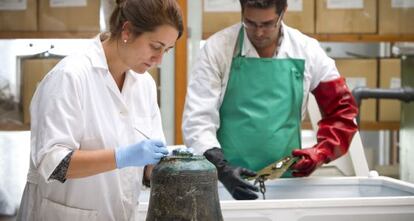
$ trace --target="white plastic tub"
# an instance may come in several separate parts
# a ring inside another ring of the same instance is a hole
[[[288,179],[282,179],[266,182],[266,200],[242,201],[237,201],[232,199],[223,186],[219,185],[219,193],[222,213],[225,221],[290,221],[294,220],[307,221],[321,221],[325,220],[340,221],[371,221],[414,221],[414,185],[406,182],[386,177],[314,177],[316,178]],[[139,212],[144,218],[148,207],[149,194],[149,190],[141,192]]]

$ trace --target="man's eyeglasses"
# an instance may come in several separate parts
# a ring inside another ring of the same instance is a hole
[[[260,28],[265,31],[271,31],[276,29],[281,21],[281,19],[283,16],[284,11],[282,11],[282,12],[278,18],[268,22],[266,22],[259,24],[256,23],[248,20],[242,20],[242,24],[245,29],[250,30],[256,30]]]

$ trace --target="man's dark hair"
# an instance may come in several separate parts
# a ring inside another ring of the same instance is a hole
[[[239,0],[241,5],[242,11],[243,12],[245,8],[246,7],[250,7],[264,9],[270,8],[275,6],[277,15],[280,15],[287,5],[287,0]]]

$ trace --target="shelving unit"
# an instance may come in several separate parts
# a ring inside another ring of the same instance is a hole
[[[414,35],[388,35],[366,34],[310,34],[308,35],[322,42],[399,42],[403,41],[414,42]],[[23,32],[15,31],[13,32],[0,32],[0,39],[22,39],[35,38],[39,39],[54,38],[91,38],[97,35],[99,32],[47,32],[25,31]],[[400,122],[361,122],[360,128],[363,130],[375,131],[376,130],[398,130],[400,126]],[[31,128],[28,125],[6,124],[0,124],[0,130],[12,131],[13,130],[27,130]],[[305,122],[301,125],[303,129],[311,129],[311,126],[309,122]],[[203,34],[203,39],[208,38],[212,34]]]
[[[30,130],[30,125],[23,124],[9,123],[0,123],[0,131],[21,131]]]
[[[187,74],[185,68],[187,65],[187,48],[186,44],[187,42],[185,38],[181,38],[177,43],[176,54],[176,69],[177,67],[175,78],[176,78],[175,85],[175,111],[176,133],[175,135],[177,143],[181,143],[181,131],[180,127],[181,119],[181,114],[185,97],[185,89]],[[321,42],[349,42],[357,43],[380,42],[388,42],[392,43],[399,42],[414,42],[414,34],[407,34],[403,35],[393,34],[307,34]],[[60,38],[66,39],[73,38],[91,38],[97,35],[99,32],[52,32],[30,31],[14,31],[10,32],[0,32],[0,39],[26,39],[35,38],[33,39]],[[400,126],[400,122],[362,122],[359,127],[363,130],[398,130]],[[27,126],[4,124],[0,124],[0,130],[23,130],[30,127]],[[184,10],[187,10],[187,0],[180,0],[178,1]],[[202,39],[206,39],[214,33],[202,33]],[[302,128],[311,128],[309,123],[304,122]],[[187,11],[183,14],[187,15]]]
[[[305,34],[322,42],[351,42],[355,43],[362,42],[392,42],[390,43],[399,42],[413,42],[414,40],[414,34],[410,35],[398,35],[388,34],[384,35],[374,34],[306,34],[305,32]],[[206,39],[212,35],[214,33],[206,33],[202,36],[204,40],[205,39]]]
[[[363,130],[371,131],[382,130],[399,130],[400,126],[400,122],[361,122],[360,125],[360,129]],[[30,130],[30,125],[21,124],[7,123],[0,123],[0,131],[17,131]],[[312,129],[311,123],[307,121],[306,122],[302,122],[302,129]]]
[[[362,42],[389,42],[393,43],[395,42],[414,41],[414,35],[395,35],[389,34],[385,35],[371,34],[309,34],[309,36],[314,38],[322,42],[351,42],[355,43]]]
[[[91,38],[97,35],[99,33],[97,32],[56,32],[48,31],[50,32],[32,31],[6,31],[8,32],[2,31],[4,32],[0,32],[0,39],[26,39],[30,38],[37,39],[44,39],[65,38],[69,39],[70,38]]]
[[[385,35],[369,34],[306,34],[322,42],[374,42],[414,42],[414,34],[410,35],[393,35],[389,34]],[[0,39],[20,39],[37,38],[44,39],[63,38],[91,38],[97,35],[100,32],[56,32],[48,31],[50,32],[22,31],[14,31],[10,32],[0,32]],[[214,33],[209,33],[207,34],[203,34],[203,39],[206,39]]]
[[[399,130],[400,126],[400,122],[361,122],[360,125],[360,130],[372,131],[383,130]],[[302,129],[312,129],[311,123],[309,122],[302,122]]]

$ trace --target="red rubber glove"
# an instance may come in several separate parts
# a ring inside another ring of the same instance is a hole
[[[315,170],[325,162],[327,158],[328,153],[324,153],[325,149],[321,148],[317,148],[313,147],[315,148],[299,149],[293,150],[292,155],[296,157],[301,157],[301,159],[294,164],[291,168],[294,172],[292,174],[293,176],[298,177],[303,177],[308,176]]]
[[[302,158],[292,166],[293,171],[292,175],[299,177],[310,175],[313,171],[324,163],[328,163],[345,154],[347,151],[354,135],[358,128],[354,120],[358,114],[358,110],[352,94],[346,85],[344,78],[340,78],[326,82],[321,82],[312,92],[315,96],[317,102],[323,118],[318,123],[319,129],[317,133],[317,144],[310,148],[299,150],[293,150],[292,155],[298,157]]]

